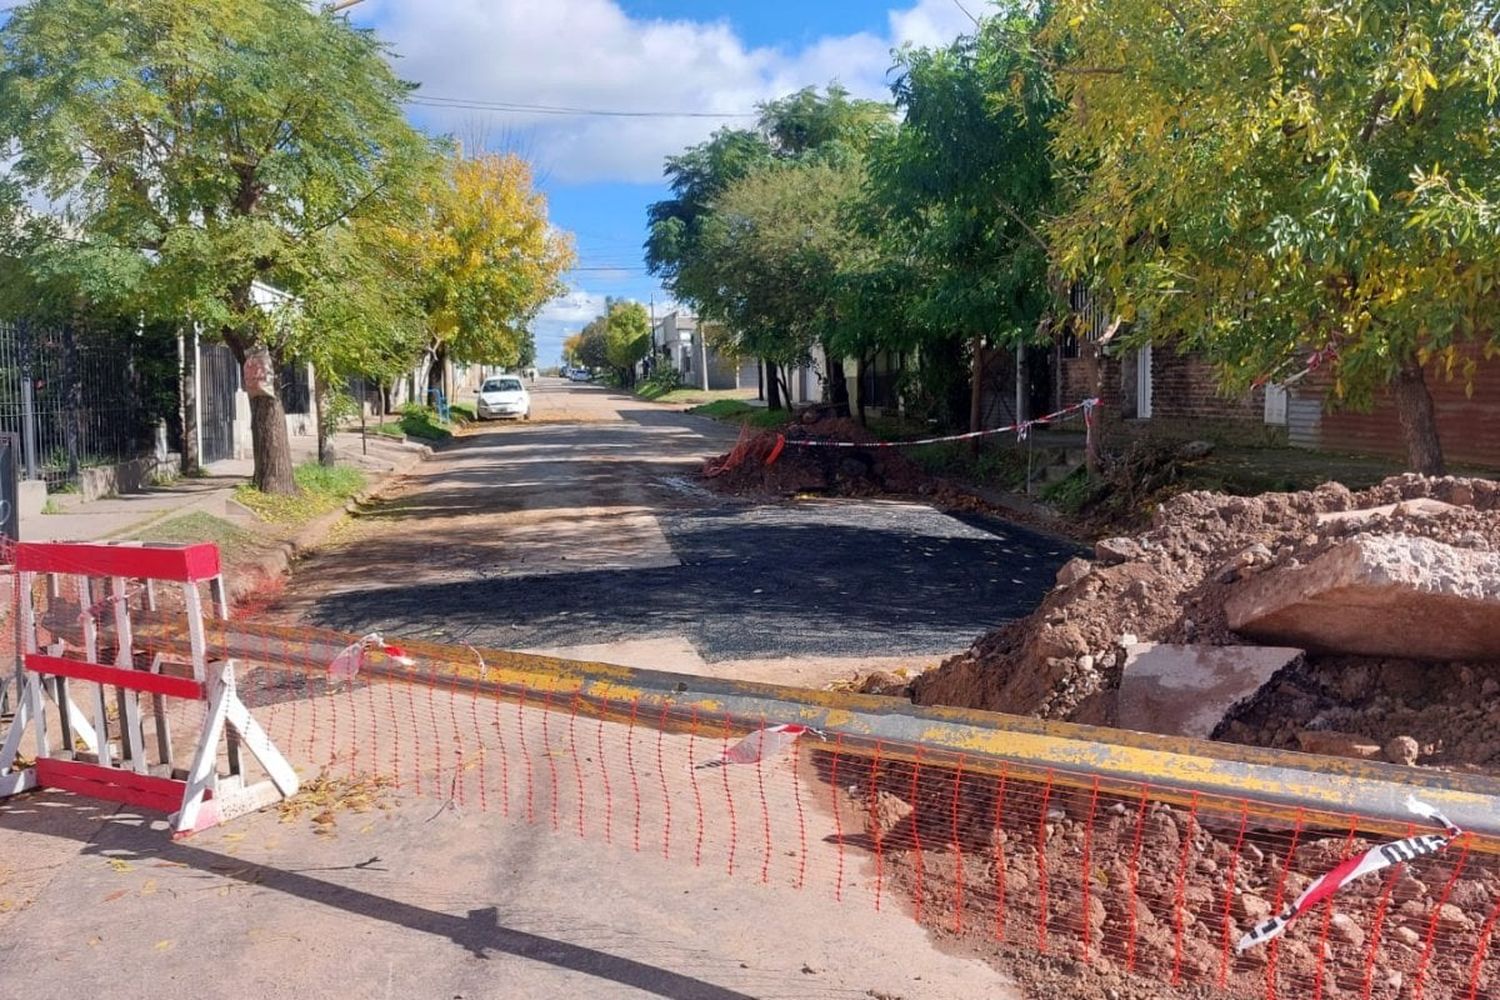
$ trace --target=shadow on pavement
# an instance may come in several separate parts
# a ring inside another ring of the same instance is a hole
[[[291,871],[168,840],[162,831],[113,820],[109,813],[90,801],[59,797],[48,802],[49,809],[0,808],[0,828],[41,835],[70,837],[83,843],[82,853],[130,862],[174,864],[423,933],[451,940],[477,957],[486,958],[495,953],[524,958],[674,1000],[754,1000],[749,995],[682,974],[573,943],[501,926],[495,906],[475,909],[462,916],[432,910]]]

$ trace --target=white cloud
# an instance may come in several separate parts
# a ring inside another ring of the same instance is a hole
[[[579,330],[596,316],[604,312],[606,295],[579,289],[575,289],[545,305],[531,326],[535,337],[538,364],[551,365],[560,359],[563,339]]]
[[[601,293],[593,293],[580,289],[576,289],[546,304],[538,316],[536,322],[557,325],[581,327],[597,316],[603,313],[607,297]]]
[[[985,0],[961,0],[963,8],[954,0],[921,0],[913,7],[902,10],[891,10],[888,15],[891,39],[899,45],[909,43],[919,47],[933,47],[947,44],[959,35],[973,30],[974,24],[970,14],[981,15],[986,5]]]
[[[860,96],[884,97],[891,48],[907,42],[924,45],[944,44],[972,24],[951,0],[918,0],[914,5],[888,11],[887,34],[862,33],[825,37],[795,50],[748,46],[726,22],[635,20],[611,0],[446,0],[442,3],[383,0],[367,12],[399,56],[397,71],[422,85],[422,94],[472,100],[597,109],[748,112],[757,104],[807,85],[822,85],[836,79]],[[564,182],[659,180],[664,157],[706,137],[715,127],[738,119],[556,116],[422,108],[418,112],[434,127],[460,135],[477,131],[521,149],[538,161],[539,173]]]

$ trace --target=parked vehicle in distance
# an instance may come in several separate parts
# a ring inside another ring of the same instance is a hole
[[[476,404],[476,415],[479,420],[496,419],[530,419],[530,397],[519,376],[507,375],[487,378],[479,389]]]
[[[580,368],[576,368],[571,370],[567,377],[570,381],[584,383],[589,382],[592,378],[591,373],[586,369]]]

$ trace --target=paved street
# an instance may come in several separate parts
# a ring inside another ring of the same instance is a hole
[[[481,425],[415,471],[386,503],[363,518],[346,542],[302,566],[281,613],[331,627],[579,656],[633,665],[817,684],[872,666],[922,668],[964,647],[978,634],[1035,606],[1066,554],[1062,545],[1021,528],[977,517],[957,519],[920,504],[832,499],[761,507],[708,494],[695,480],[701,460],[732,445],[734,429],[596,388],[552,382],[536,389],[534,420],[525,424]]]
[[[878,914],[852,891],[839,903],[822,880],[804,890],[725,875],[722,865],[661,859],[650,837],[642,853],[496,814],[410,792],[411,769],[435,766],[414,744],[388,807],[361,815],[335,805],[336,829],[318,834],[305,815],[282,822],[269,810],[173,845],[161,820],[52,792],[25,798],[0,812],[10,865],[0,865],[0,951],[15,996],[47,991],[64,961],[72,993],[166,999],[199,997],[210,973],[225,996],[271,998],[333,995],[436,998],[657,997],[714,1000],[785,997],[924,1000],[1019,995],[992,965],[949,953],[895,905]],[[391,498],[354,524],[336,547],[301,565],[276,613],[288,619],[595,658],[632,665],[815,685],[875,666],[922,668],[1035,601],[1065,553],[1052,541],[1002,524],[952,518],[920,504],[830,501],[757,506],[709,495],[694,481],[701,459],[730,445],[734,430],[603,390],[555,383],[539,387],[535,420],[479,427],[415,470]],[[272,728],[310,779],[330,756],[332,710],[284,705]],[[842,839],[819,794],[806,804],[814,869],[834,863],[850,887],[877,879],[871,859],[851,851],[845,872]],[[680,831],[704,805],[694,797],[675,803]],[[371,732],[365,754],[400,733]],[[639,752],[645,778],[661,763]],[[532,738],[562,759],[543,729]],[[279,729],[302,719],[294,739]]]

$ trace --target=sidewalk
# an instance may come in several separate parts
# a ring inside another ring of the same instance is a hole
[[[251,514],[233,500],[234,489],[247,481],[252,471],[251,459],[216,462],[207,467],[205,477],[181,479],[168,486],[86,502],[63,493],[50,498],[63,511],[22,520],[20,536],[24,541],[93,541],[118,537],[175,516],[200,512],[236,521],[255,523]],[[408,467],[428,452],[425,446],[370,434],[367,455],[363,452],[358,431],[335,434],[334,441],[340,463],[361,468],[374,481]],[[304,437],[291,438],[294,466],[316,458],[316,439]]]

